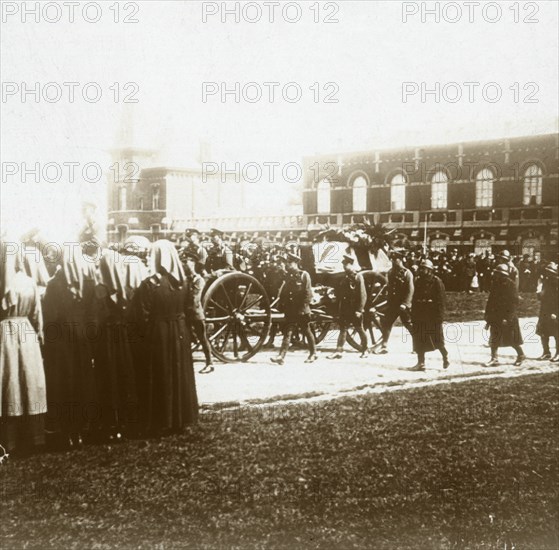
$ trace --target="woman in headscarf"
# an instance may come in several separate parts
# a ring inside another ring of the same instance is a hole
[[[143,370],[146,377],[146,386],[144,400],[139,405],[145,412],[145,427],[148,433],[157,435],[181,431],[186,426],[195,422],[198,416],[198,403],[196,390],[189,330],[186,318],[187,299],[188,295],[187,280],[176,249],[170,241],[160,240],[153,244],[150,259],[151,275],[141,285],[137,292],[138,306],[138,321],[141,325],[142,345],[144,361]]]
[[[47,429],[60,438],[60,443],[71,448],[81,446],[83,433],[99,420],[99,406],[96,393],[95,382],[93,347],[97,340],[97,325],[95,317],[95,288],[97,283],[95,265],[90,257],[86,255],[77,247],[64,247],[61,267],[49,282],[43,301],[45,321],[45,339],[44,352],[48,394],[49,412],[47,419]]]
[[[141,331],[142,325],[139,321],[142,317],[138,294],[138,290],[143,281],[148,277],[149,273],[143,259],[137,255],[135,250],[130,250],[125,247],[122,257],[123,265],[124,288],[127,299],[126,317],[128,340],[134,368],[137,403],[147,403],[147,383],[146,362],[144,358],[144,350],[142,344],[142,336]],[[145,424],[145,411],[143,406],[138,406],[137,411],[136,435],[143,431]]]
[[[127,312],[129,303],[124,272],[124,258],[116,251],[104,250],[99,263],[99,275],[100,281],[96,289],[96,320],[98,324],[98,331],[95,348],[95,370],[100,409],[100,422],[101,436],[112,441],[120,441],[124,433],[129,433],[137,423],[137,401],[134,370],[131,350],[127,328]]]
[[[0,443],[7,451],[28,452],[36,446],[44,444],[44,419],[47,408],[46,388],[40,344],[43,337],[41,303],[37,287],[32,279],[25,274],[21,247],[19,243],[0,242]]]

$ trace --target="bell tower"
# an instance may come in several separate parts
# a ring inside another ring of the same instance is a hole
[[[153,167],[156,159],[156,151],[138,146],[138,140],[134,108],[136,104],[124,103],[119,124],[115,138],[115,145],[111,150],[111,164],[108,171],[107,199],[108,211],[108,224],[107,231],[110,242],[123,242],[131,233],[140,230],[142,225],[142,213],[148,206],[148,200],[140,182],[142,169]]]

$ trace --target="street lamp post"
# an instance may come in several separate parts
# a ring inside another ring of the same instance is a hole
[[[427,256],[427,242],[428,236],[427,238],[428,232],[428,222],[431,216],[431,213],[426,213],[424,228],[424,241],[423,245],[424,251],[424,255]]]

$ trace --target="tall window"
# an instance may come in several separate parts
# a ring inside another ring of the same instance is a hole
[[[123,210],[123,211],[127,209],[127,191],[126,187],[120,187],[119,192],[119,210]]]
[[[406,182],[405,178],[403,174],[397,174],[392,178],[391,183],[391,210],[396,211],[401,210],[405,210],[405,196]]]
[[[489,169],[485,168],[479,172],[476,178],[476,188],[475,201],[476,207],[491,207],[493,204],[493,183],[494,179],[493,172]]]
[[[447,209],[448,180],[448,178],[445,172],[439,171],[433,176],[431,186],[431,209]]]
[[[144,211],[144,199],[143,197],[139,197],[138,205],[138,209],[142,211],[143,209]]]
[[[542,205],[542,169],[537,165],[533,164],[528,167],[524,175],[524,180],[523,203],[525,206],[534,205]]]
[[[157,187],[153,188],[152,197],[152,209],[155,210],[159,210],[160,200],[160,194],[159,189],[160,188]]]
[[[359,176],[354,180],[353,185],[353,212],[367,212],[367,184],[366,180],[363,176]]]
[[[323,214],[330,213],[330,194],[331,186],[329,180],[325,179],[318,184],[317,189],[317,212]]]

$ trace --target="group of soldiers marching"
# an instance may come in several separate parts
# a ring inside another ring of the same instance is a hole
[[[339,335],[335,351],[326,357],[333,360],[342,358],[348,330],[352,328],[359,341],[360,358],[366,358],[371,352],[380,355],[388,353],[388,343],[392,328],[398,319],[412,337],[414,351],[417,355],[417,364],[410,370],[419,371],[425,370],[425,353],[438,350],[441,355],[443,369],[448,368],[450,364],[444,337],[445,301],[444,267],[448,261],[462,264],[466,277],[477,276],[479,270],[472,255],[459,258],[452,249],[448,260],[441,261],[439,256],[417,258],[404,249],[395,249],[389,253],[392,265],[386,275],[369,271],[363,272],[353,256],[345,255],[342,262],[344,272],[335,289]],[[264,265],[276,267],[281,284],[277,292],[277,306],[284,314],[283,337],[279,352],[271,361],[283,365],[295,331],[303,336],[308,348],[306,363],[314,363],[318,358],[312,326],[311,306],[313,294],[310,274],[301,268],[301,258],[295,249],[265,248],[259,240],[244,257],[243,269],[260,276]],[[485,313],[486,328],[490,335],[491,357],[486,366],[498,366],[498,348],[511,346],[516,352],[515,366],[521,365],[525,358],[518,318],[519,292],[522,276],[509,251],[504,250],[489,258],[491,270],[484,274],[484,285],[489,293]],[[207,249],[200,243],[200,233],[196,230],[189,230],[182,245],[183,254],[193,265],[187,270],[199,275],[238,268],[236,256],[225,242],[223,232],[211,230],[211,246]],[[557,349],[557,264],[549,261],[540,271],[539,294],[541,298],[541,308],[537,331],[541,338],[543,351],[540,359],[557,361],[557,351],[552,358],[549,341],[554,337]],[[371,299],[373,287],[385,291],[386,303],[382,316],[378,315]],[[203,373],[212,369],[209,348],[201,323],[196,333],[204,344],[207,366]],[[381,339],[377,343],[373,336],[373,321],[381,330]],[[367,333],[371,335],[372,347],[368,345]],[[274,332],[267,347],[273,347]],[[199,281],[200,293],[203,284]]]

